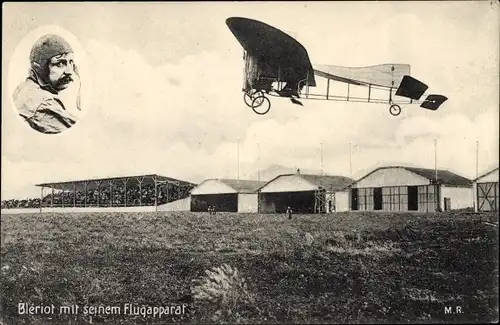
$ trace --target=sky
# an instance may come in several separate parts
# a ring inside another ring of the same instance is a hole
[[[499,3],[487,1],[395,2],[361,2],[232,2],[210,3],[197,2],[161,3],[3,3],[2,22],[2,199],[19,198],[39,195],[37,183],[153,173],[198,183],[207,178],[254,178],[258,170],[274,165],[323,171],[328,174],[359,178],[376,167],[388,165],[405,165],[446,169],[472,179],[498,165],[499,148]],[[367,66],[385,63],[405,63],[411,65],[411,75],[429,85],[430,92],[445,95],[450,99],[437,111],[424,110],[417,105],[403,106],[403,112],[395,118],[389,114],[387,105],[303,100],[304,107],[294,105],[285,99],[273,98],[269,114],[259,116],[244,104],[241,90],[243,77],[242,48],[225,24],[226,18],[234,16],[257,19],[291,34],[306,48],[312,63],[351,66]],[[82,74],[83,106],[84,114],[74,127],[57,135],[45,135],[32,130],[18,116],[12,104],[11,93],[27,69],[23,64],[34,35],[50,28],[64,32],[72,43]]]

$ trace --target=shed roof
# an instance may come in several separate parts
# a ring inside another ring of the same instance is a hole
[[[166,183],[170,183],[179,186],[187,186],[192,187],[197,185],[193,183],[155,174],[146,174],[144,175],[134,175],[114,177],[104,178],[100,178],[77,180],[58,182],[53,182],[38,184],[35,186],[64,190],[76,188],[77,190],[81,190],[85,188],[90,189],[96,188],[102,184],[116,183],[121,184],[127,183],[131,185],[140,183],[143,184]]]
[[[462,186],[471,186],[472,184],[471,180],[450,171],[438,169],[437,172],[437,182],[443,184],[447,185]],[[433,181],[436,179],[436,170],[434,169],[419,168],[411,167],[402,167],[408,170],[426,178]]]
[[[340,190],[345,188],[354,181],[353,179],[343,176],[323,175],[301,174],[296,174],[299,176],[317,185],[322,188],[329,190]]]
[[[493,169],[488,171],[489,172],[486,172],[475,179],[473,180],[476,181],[498,170],[499,170],[499,167],[497,167]]]
[[[236,192],[241,193],[252,193],[256,191],[267,182],[260,181],[248,180],[226,179],[215,179],[234,189]]]
[[[328,190],[333,191],[344,189],[354,181],[352,179],[344,176],[325,175],[305,174],[296,173],[294,174],[285,174],[279,175],[268,182],[267,182],[260,187],[261,188],[277,179],[281,177],[288,176],[296,176],[301,178],[315,185],[319,188]]]
[[[447,185],[468,187],[472,185],[472,181],[464,177],[452,172],[447,170],[439,169],[437,171],[437,183]],[[423,168],[403,166],[386,166],[377,168],[356,181],[357,182],[365,178],[369,175],[379,170],[385,169],[398,168],[402,168],[407,170],[418,175],[428,179],[433,183],[435,182],[436,178],[436,170],[434,169]]]

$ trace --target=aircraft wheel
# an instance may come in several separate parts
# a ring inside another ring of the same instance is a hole
[[[259,96],[259,97],[254,98],[252,102],[252,109],[256,114],[260,115],[264,115],[268,112],[269,112],[271,105],[270,101],[267,97],[263,96]],[[258,111],[257,108],[261,108]]]
[[[392,104],[389,109],[390,114],[394,116],[398,116],[401,112],[401,108],[400,106],[396,104]]]
[[[256,90],[254,89],[247,92],[245,92],[244,95],[244,101],[247,106],[252,107],[253,107],[254,104],[253,101],[255,98],[261,97],[265,94],[260,90]],[[259,104],[258,106],[260,106]]]

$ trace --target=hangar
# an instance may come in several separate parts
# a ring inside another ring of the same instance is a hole
[[[474,180],[473,189],[474,194],[475,210],[476,212],[485,211],[499,211],[499,168],[497,167]]]
[[[342,176],[320,175],[302,174],[301,173],[280,175],[268,182],[259,189],[259,212],[264,213],[285,213],[289,205],[295,213],[321,213],[345,210],[348,210],[348,194],[346,187],[354,181],[350,178]]]
[[[372,210],[395,211],[418,211],[425,212],[466,208],[472,206],[472,182],[468,179],[447,170],[443,170],[398,166],[379,167],[353,183],[350,190],[350,210],[361,210],[368,211]]]
[[[249,180],[219,179],[209,179],[202,182],[191,191],[191,211],[196,212],[203,212],[208,210],[208,206],[215,206],[218,212],[258,212],[258,200],[257,189],[262,186],[265,182]]]

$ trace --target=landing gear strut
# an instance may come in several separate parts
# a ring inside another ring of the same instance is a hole
[[[398,116],[401,112],[401,108],[400,106],[396,104],[392,104],[389,108],[389,110],[390,114],[394,116]]]

